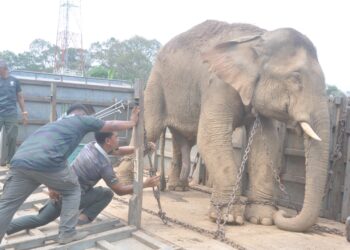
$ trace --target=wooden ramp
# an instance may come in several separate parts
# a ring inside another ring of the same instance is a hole
[[[60,245],[57,243],[58,233],[58,227],[59,219],[56,220],[44,226],[26,231],[22,231],[5,237],[0,247],[0,250],[11,250],[42,249],[63,249],[76,250],[91,249],[117,250],[121,249],[125,250],[130,249],[144,250],[153,249],[164,249],[162,250],[180,249],[180,248],[163,240],[156,238],[133,226],[127,225],[119,219],[102,213],[98,217],[94,222],[86,225],[77,227],[78,231],[88,231],[89,235],[85,238],[79,241],[72,242],[65,245]],[[15,217],[32,214],[36,214],[48,197],[47,189],[41,185],[26,201],[17,212]],[[0,194],[1,196],[6,173],[5,168],[0,168]]]

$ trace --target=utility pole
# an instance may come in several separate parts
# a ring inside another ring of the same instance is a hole
[[[81,15],[81,0],[60,0],[59,13],[56,42],[55,63],[55,67],[54,72],[59,74],[63,74],[83,76],[84,74],[84,63],[85,65],[84,55],[82,34]]]

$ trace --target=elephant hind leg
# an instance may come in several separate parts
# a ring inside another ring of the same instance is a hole
[[[190,169],[190,165],[191,163],[190,158],[190,154],[193,144],[182,135],[175,130],[170,128],[172,134],[173,152],[173,159],[171,169],[170,169],[168,190],[177,191],[188,191],[188,180]]]
[[[145,91],[145,96],[144,100],[145,110],[144,109],[145,117],[145,127],[147,134],[147,140],[154,142],[158,140],[162,132],[165,128],[164,122],[166,113],[165,107],[165,103],[162,88],[159,82],[150,80],[147,84]],[[152,76],[149,78],[152,79]]]

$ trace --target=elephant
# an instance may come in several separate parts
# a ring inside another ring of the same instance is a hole
[[[162,47],[157,56],[146,85],[144,106],[147,140],[156,141],[166,126],[173,134],[174,153],[172,169],[178,173],[170,174],[173,182],[186,183],[189,170],[189,151],[196,142],[213,184],[209,216],[213,220],[217,219],[216,205],[220,205],[221,211],[229,224],[243,224],[246,217],[250,222],[268,225],[274,224],[281,229],[291,231],[302,232],[307,230],[316,223],[320,211],[327,174],[330,126],[324,74],[318,61],[316,49],[310,40],[304,35],[292,28],[282,28],[270,31],[248,24],[233,24],[212,20],[207,20],[183,33],[179,34]],[[292,126],[303,133],[306,159],[305,197],[301,211],[295,216],[288,215],[282,210],[277,212],[274,206],[260,204],[255,201],[271,201],[273,194],[273,176],[270,165],[277,161],[277,146],[271,143],[278,135],[276,128],[273,124],[276,120]],[[260,117],[262,128],[252,143],[248,169],[250,185],[248,196],[248,206],[243,211],[237,203],[227,209],[240,167],[234,160],[231,136],[235,129],[242,126],[252,130],[255,117]]]

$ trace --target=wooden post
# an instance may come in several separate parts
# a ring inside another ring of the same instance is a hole
[[[56,98],[57,100],[56,95],[57,97],[56,92],[57,92],[56,83],[51,83],[51,87],[50,104],[51,108],[50,115],[50,122],[54,122],[57,118],[57,112],[56,107],[57,105]]]
[[[345,146],[347,143],[347,150],[345,173],[344,185],[343,196],[342,206],[341,215],[341,221],[345,221],[348,216],[350,216],[350,107],[347,108],[346,130],[346,134],[348,134],[344,137],[347,139],[344,143]],[[345,152],[345,151],[346,150],[342,151]]]
[[[140,108],[139,118],[138,123],[135,128],[134,146],[136,150],[135,154],[135,167],[133,187],[133,194],[129,202],[128,225],[135,225],[139,229],[141,225],[142,199],[143,185],[143,165],[144,139],[144,122],[143,111],[144,113],[143,104],[143,84],[140,80],[136,80],[134,88],[135,90],[134,96],[135,102]]]

